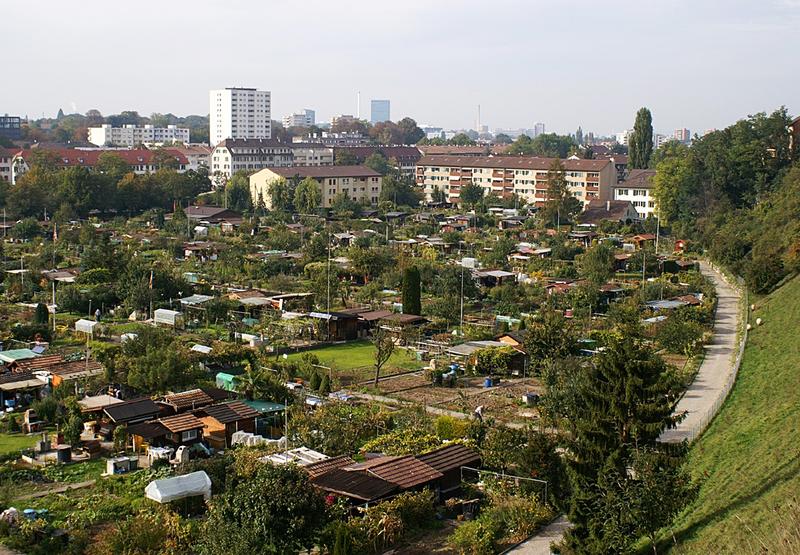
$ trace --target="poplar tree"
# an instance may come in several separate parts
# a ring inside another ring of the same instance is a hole
[[[634,169],[640,169],[647,168],[653,149],[653,139],[652,116],[648,108],[642,107],[637,111],[633,132],[629,138],[629,166]]]

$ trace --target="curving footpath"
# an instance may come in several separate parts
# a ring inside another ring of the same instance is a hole
[[[686,391],[674,410],[678,413],[686,413],[686,417],[675,429],[663,431],[660,442],[676,443],[686,440],[691,442],[705,429],[724,401],[736,377],[741,347],[738,343],[738,331],[742,329],[741,294],[720,272],[706,262],[700,262],[700,272],[713,281],[716,288],[718,303],[715,315],[713,340],[705,347],[705,357],[693,382]],[[522,555],[550,555],[551,544],[560,542],[569,524],[565,517],[561,516],[533,537],[507,552]]]

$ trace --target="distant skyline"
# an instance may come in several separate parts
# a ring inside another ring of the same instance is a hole
[[[480,103],[482,124],[495,128],[532,128],[535,122],[545,122],[548,132],[571,133],[580,125],[586,133],[609,134],[631,127],[638,107],[650,107],[656,132],[668,133],[687,126],[694,133],[726,126],[747,115],[786,106],[793,116],[800,112],[800,74],[797,63],[800,41],[800,0],[611,0],[605,3],[574,0],[542,1],[406,0],[402,2],[334,1],[211,2],[206,0],[160,2],[141,0],[135,6],[92,0],[44,0],[32,5],[17,2],[3,5],[4,25],[0,46],[12,68],[0,85],[0,112],[35,118],[98,108],[104,115],[130,109],[141,113],[208,114],[208,90],[238,85],[272,91],[272,120],[306,107],[316,110],[318,121],[329,121],[332,114],[356,114],[356,93],[361,91],[361,116],[368,117],[370,99],[390,99],[393,121],[409,115],[419,123],[454,128],[474,128]]]

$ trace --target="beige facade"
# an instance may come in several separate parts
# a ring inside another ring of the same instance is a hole
[[[449,202],[459,202],[461,187],[469,183],[481,186],[486,195],[492,194],[506,198],[515,194],[529,204],[540,206],[547,200],[548,179],[547,175],[554,162],[552,158],[525,157],[453,156],[423,156],[417,164],[416,175],[417,185],[423,188],[426,198],[431,199],[435,187],[444,192]],[[617,174],[614,164],[608,160],[565,159],[561,161],[570,191],[585,207],[592,200],[610,200],[612,186],[617,182]]]
[[[355,201],[365,205],[377,205],[382,187],[382,178],[381,174],[365,166],[309,166],[309,167],[273,168],[265,168],[250,176],[250,191],[254,203],[258,202],[261,197],[268,209],[273,209],[269,190],[272,183],[281,179],[289,179],[301,180],[309,176],[317,181],[321,194],[321,207],[328,207],[332,205],[334,198],[342,192]]]
[[[293,158],[293,165],[301,167],[334,165],[334,151],[333,147],[314,143],[291,143],[291,147]]]

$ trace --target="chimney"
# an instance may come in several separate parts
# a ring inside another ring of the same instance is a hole
[[[606,205],[607,212],[608,211],[610,211],[610,200],[607,200]]]

